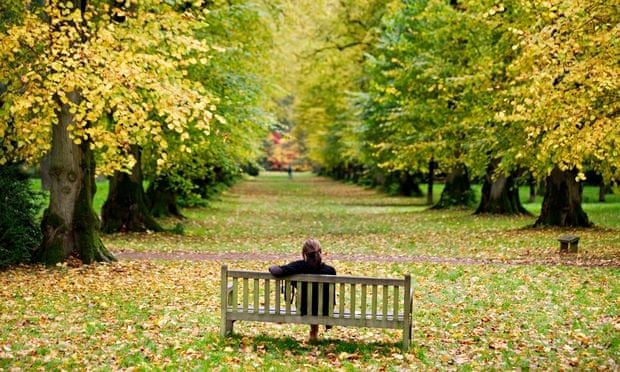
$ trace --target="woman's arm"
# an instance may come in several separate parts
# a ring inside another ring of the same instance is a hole
[[[269,267],[269,271],[272,275],[277,276],[281,275],[285,272],[283,270],[280,266],[276,265],[274,265]]]

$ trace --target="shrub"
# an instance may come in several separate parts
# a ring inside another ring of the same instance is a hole
[[[40,228],[36,222],[36,217],[41,208],[42,202],[41,194],[34,192],[30,187],[28,177],[16,164],[0,166],[0,268],[29,261],[32,253],[41,241],[41,233]]]
[[[244,172],[251,176],[259,176],[260,172],[260,168],[259,167],[256,163],[248,162],[242,167],[243,171]]]

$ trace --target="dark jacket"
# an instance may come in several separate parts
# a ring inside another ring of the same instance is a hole
[[[280,270],[276,273],[272,272],[276,277],[283,277],[298,274],[311,274],[332,275],[336,275],[336,271],[334,267],[323,263],[317,268],[313,267],[303,260],[298,260],[282,266],[279,266]],[[319,315],[318,308],[318,303],[319,285],[323,285],[323,303],[321,315],[327,315],[329,312],[329,286],[326,284],[312,283],[312,315]],[[300,315],[306,315],[308,306],[307,301],[307,283],[301,283],[301,293],[297,293],[296,295],[301,296],[301,304]],[[296,289],[296,282],[291,282],[292,287]],[[335,290],[334,292],[334,302],[335,304]]]

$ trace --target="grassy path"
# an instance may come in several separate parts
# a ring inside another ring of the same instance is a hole
[[[586,260],[570,256],[564,256],[554,257],[547,260],[535,260],[531,259],[515,260],[499,260],[476,258],[458,258],[402,255],[398,256],[390,255],[374,255],[328,254],[328,259],[343,262],[406,263],[423,263],[469,265],[537,265],[589,267],[618,268],[620,264],[614,260]],[[115,253],[118,260],[170,260],[193,261],[214,261],[218,262],[231,261],[269,261],[274,262],[291,261],[299,259],[299,255],[295,254],[275,253],[271,254],[265,253],[251,254],[236,252],[181,252],[177,251],[169,252],[145,252],[124,251]]]
[[[613,210],[614,204],[586,204],[585,208],[594,221],[602,221],[613,228],[575,229],[528,229],[535,219],[531,216],[513,217],[489,216],[473,216],[471,210],[455,211],[428,211],[423,199],[394,197],[308,174],[298,174],[291,180],[283,173],[267,173],[260,177],[242,182],[224,194],[207,208],[185,210],[188,220],[184,221],[186,232],[184,236],[145,234],[116,235],[107,238],[107,244],[122,257],[149,257],[145,255],[138,256],[130,252],[166,252],[168,258],[175,258],[174,252],[200,252],[221,254],[247,254],[287,258],[292,254],[297,255],[302,241],[309,236],[314,236],[322,242],[325,251],[341,260],[364,258],[373,261],[415,261],[477,263],[497,262],[525,264],[530,263],[562,264],[584,266],[620,266],[620,204]],[[579,255],[559,256],[557,237],[565,232],[581,236],[581,251]],[[533,204],[526,206],[534,211],[538,206]],[[176,254],[180,259],[188,255]]]

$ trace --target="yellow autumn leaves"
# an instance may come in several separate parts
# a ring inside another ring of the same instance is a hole
[[[618,14],[610,3],[603,1],[585,3],[577,1],[547,1],[540,3],[523,0],[521,5],[531,10],[531,22],[524,20],[518,33],[520,40],[520,54],[510,68],[514,74],[516,83],[510,92],[516,100],[508,119],[513,122],[523,122],[528,141],[522,145],[535,152],[536,156],[527,158],[531,167],[537,169],[549,169],[553,164],[563,170],[575,167],[583,172],[587,167],[597,169],[607,180],[618,176],[618,153],[614,151],[620,139],[620,122],[615,114],[620,108],[620,101],[617,93],[620,89],[620,67],[617,62],[620,57],[620,47],[616,41],[620,26]],[[535,22],[534,17],[540,14],[549,15],[543,19]]]
[[[1,161],[14,160],[37,161],[50,147],[51,126],[57,121],[56,111],[59,104],[68,105],[72,118],[69,128],[71,137],[76,144],[86,141],[100,154],[100,172],[109,173],[115,170],[130,168],[135,161],[127,152],[129,144],[150,146],[160,168],[165,166],[167,152],[179,150],[191,153],[193,138],[209,136],[215,101],[199,82],[186,79],[185,57],[195,62],[209,59],[210,48],[205,42],[194,37],[194,30],[200,23],[200,18],[177,12],[168,6],[160,5],[159,14],[144,11],[120,24],[113,24],[105,13],[97,13],[95,8],[88,8],[90,22],[83,18],[80,12],[72,8],[71,2],[55,1],[43,9],[51,19],[49,23],[32,13],[25,14],[23,23],[13,26],[6,34],[0,35],[0,81],[8,83],[8,90],[2,97],[4,105],[0,112],[0,130],[5,138],[0,153]],[[79,92],[79,100],[70,100],[65,97],[70,92]],[[145,9],[153,5],[147,1],[141,4]]]

